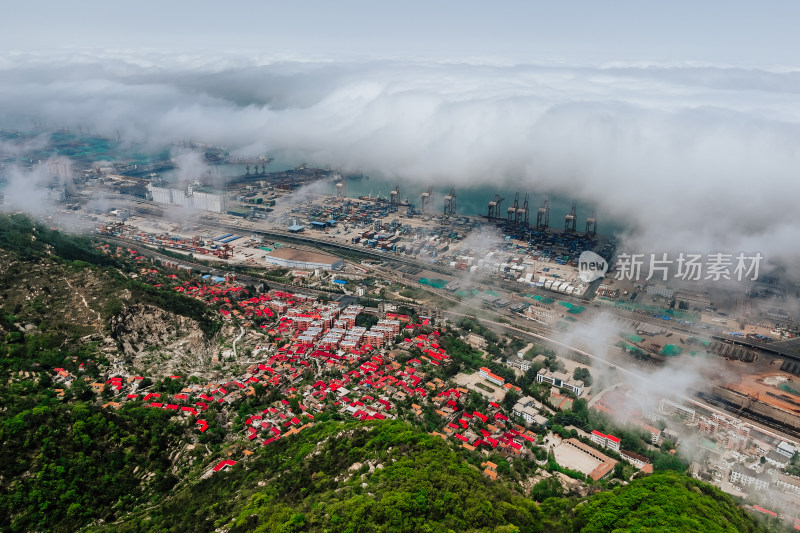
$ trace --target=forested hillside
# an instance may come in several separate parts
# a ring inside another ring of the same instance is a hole
[[[596,494],[587,499],[553,497],[538,505],[503,483],[490,481],[439,437],[422,433],[401,422],[340,423],[327,422],[268,448],[252,460],[179,491],[156,507],[132,515],[114,527],[122,531],[211,531],[217,528],[234,531],[503,531],[553,532],[635,530],[660,531],[757,531],[756,525],[727,495],[710,486],[676,473],[656,474],[610,492]]]
[[[184,428],[162,411],[138,407],[125,409],[119,412],[100,408],[77,401],[68,403],[40,398],[42,404],[0,421],[0,464],[4,465],[0,487],[0,529],[16,531],[73,531],[90,521],[100,519],[111,520],[154,496],[161,497],[179,480],[171,471],[170,453],[183,442]]]
[[[217,327],[202,304],[181,295],[158,290],[135,279],[136,270],[110,254],[100,252],[97,244],[84,237],[67,235],[47,228],[21,215],[0,215],[0,368],[5,379],[0,380],[0,509],[0,529],[18,531],[73,531],[93,520],[108,519],[165,492],[177,482],[177,466],[191,463],[191,453],[174,462],[170,455],[187,444],[185,423],[171,418],[168,413],[131,404],[117,411],[100,406],[112,399],[109,391],[99,397],[89,384],[104,379],[118,351],[118,343],[108,325],[125,304],[140,303],[160,312],[165,319],[191,321],[211,335]],[[77,377],[70,386],[54,382],[59,372]]]

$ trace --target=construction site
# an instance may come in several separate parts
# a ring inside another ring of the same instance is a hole
[[[758,373],[740,372],[726,376],[721,385],[714,385],[709,392],[698,393],[701,397],[710,403],[723,407],[729,412],[750,418],[767,426],[800,438],[800,382],[776,371],[766,369]],[[776,366],[780,366],[780,362],[776,362]]]

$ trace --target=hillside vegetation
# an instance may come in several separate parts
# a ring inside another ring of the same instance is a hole
[[[0,460],[9,467],[4,471],[0,505],[0,528],[13,531],[73,531],[92,521],[94,531],[232,531],[516,531],[529,532],[616,531],[759,531],[752,519],[737,507],[729,496],[706,484],[673,472],[657,474],[587,499],[551,498],[538,505],[507,485],[487,479],[444,440],[417,430],[403,422],[325,422],[297,435],[277,441],[249,460],[199,480],[200,469],[182,469],[183,481],[173,474],[169,458],[186,436],[185,428],[156,409],[128,408],[117,413],[77,403],[70,406],[37,407],[2,421],[0,428]]]
[[[166,412],[138,407],[119,411],[105,410],[80,402],[65,404],[43,401],[42,405],[22,411],[0,421],[0,463],[4,464],[0,492],[0,529],[15,531],[74,531],[91,520],[112,519],[146,500],[147,496],[163,496],[178,480],[171,472],[170,451],[181,442],[184,431]]]
[[[20,215],[0,215],[0,340],[0,370],[7,372],[38,372],[64,366],[73,371],[81,362],[93,367],[108,365],[110,356],[129,356],[120,350],[128,339],[110,325],[116,316],[129,323],[130,309],[137,310],[147,318],[147,312],[162,318],[161,336],[187,334],[191,330],[208,342],[220,329],[220,323],[201,302],[172,291],[161,291],[139,280],[135,265],[117,259],[114,255],[98,251],[97,244],[84,237],[67,235],[46,228]],[[143,340],[136,348],[142,350],[146,344]],[[182,325],[182,331],[176,331],[175,325]]]
[[[402,422],[341,423],[327,422],[263,449],[254,459],[182,489],[155,508],[132,515],[113,528],[122,531],[211,531],[218,528],[230,531],[332,531],[355,532],[388,531],[519,531],[524,532],[623,531],[758,531],[755,523],[726,495],[708,485],[672,472],[653,475],[609,492],[595,494],[587,499],[551,498],[539,505],[503,483],[490,481],[441,438],[423,433]]]
[[[15,323],[45,331],[52,331],[67,335],[82,335],[107,329],[107,319],[119,313],[125,304],[151,305],[195,320],[207,334],[213,334],[220,327],[210,317],[206,308],[202,303],[179,294],[155,289],[152,285],[140,282],[131,264],[117,259],[114,255],[100,252],[96,243],[85,237],[65,234],[45,227],[21,215],[0,215],[0,295],[1,333],[9,333]]]

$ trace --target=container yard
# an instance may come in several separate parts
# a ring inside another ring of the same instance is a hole
[[[417,209],[415,203],[396,201],[398,187],[389,199],[368,196],[355,199],[345,197],[339,182],[336,195],[309,195],[298,205],[284,206],[280,196],[276,203],[276,217],[268,221],[272,229],[302,231],[312,237],[416,260],[422,265],[432,265],[458,272],[496,277],[569,295],[582,296],[587,288],[577,277],[577,259],[583,250],[591,250],[611,261],[615,251],[615,239],[596,234],[596,218],[593,213],[584,233],[568,227],[563,230],[550,228],[543,224],[533,228],[524,220],[459,215],[455,213],[455,190],[451,189],[440,212],[433,212],[432,208]],[[513,215],[524,209],[516,207]]]

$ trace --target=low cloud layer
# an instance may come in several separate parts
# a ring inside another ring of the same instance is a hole
[[[227,146],[233,153],[244,156],[278,152],[307,162],[389,178],[402,184],[495,185],[538,194],[563,195],[597,207],[599,215],[618,219],[630,228],[624,244],[630,251],[755,251],[790,264],[800,253],[793,241],[800,215],[793,205],[800,192],[797,170],[800,166],[800,72],[735,69],[706,66],[617,66],[501,65],[442,63],[355,63],[282,61],[236,56],[94,55],[86,53],[68,57],[0,55],[0,127],[30,127],[35,119],[51,127],[83,127],[131,142],[155,145],[187,140]]]

